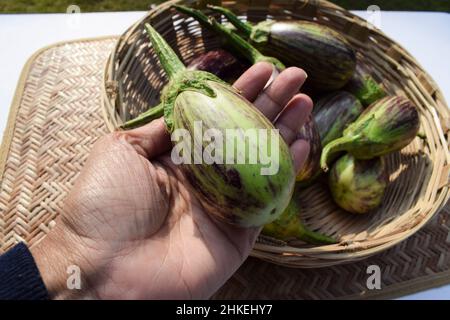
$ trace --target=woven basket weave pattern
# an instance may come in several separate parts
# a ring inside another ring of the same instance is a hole
[[[231,8],[240,15],[253,22],[269,19],[306,19],[325,24],[341,32],[353,46],[362,60],[375,68],[374,77],[382,82],[390,94],[406,95],[420,109],[421,129],[427,139],[417,138],[403,150],[385,157],[391,181],[381,207],[374,213],[364,216],[351,215],[338,208],[332,201],[326,185],[316,184],[302,192],[303,204],[302,217],[310,228],[339,239],[340,244],[316,247],[297,241],[284,242],[260,235],[252,255],[279,264],[295,267],[320,267],[360,260],[393,246],[416,232],[444,205],[449,197],[448,176],[450,157],[447,138],[449,113],[442,95],[433,81],[406,51],[379,31],[370,27],[365,21],[326,1],[306,1],[213,1],[218,4]],[[144,23],[151,22],[187,64],[196,54],[221,46],[220,39],[193,20],[169,8],[172,3],[183,3],[204,8],[204,1],[171,1],[158,7],[128,29],[120,38],[107,62],[104,77],[105,88],[102,98],[106,122],[110,130],[152,106],[157,104],[160,90],[167,81],[143,30]],[[215,14],[216,18],[220,20],[222,16]]]
[[[11,110],[17,112],[14,127],[13,137],[5,136],[5,140],[11,138],[11,143],[8,152],[9,161],[5,162],[0,191],[0,227],[1,251],[6,250],[20,241],[25,241],[32,245],[41,239],[54,224],[54,220],[61,210],[62,201],[72,186],[88,155],[90,148],[97,138],[107,132],[101,112],[94,109],[85,109],[95,103],[100,106],[100,82],[102,69],[98,67],[103,65],[108,52],[112,47],[114,40],[107,40],[68,45],[56,46],[39,54],[33,62],[33,67],[24,84],[25,88],[20,103],[20,110]]]

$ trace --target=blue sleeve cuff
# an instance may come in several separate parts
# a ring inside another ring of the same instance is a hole
[[[23,243],[19,243],[7,252],[0,256],[0,300],[40,300],[49,299],[48,293],[33,257],[27,246]]]

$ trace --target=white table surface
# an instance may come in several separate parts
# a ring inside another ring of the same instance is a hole
[[[78,22],[71,16],[67,14],[30,14],[10,15],[0,14],[0,42],[3,46],[0,50],[0,138],[2,137],[6,124],[10,106],[21,71],[27,59],[37,50],[45,46],[56,42],[81,38],[120,34],[130,25],[145,14],[145,12],[118,12],[114,13],[80,13]],[[406,48],[422,65],[430,74],[439,85],[445,96],[447,101],[450,101],[450,64],[448,60],[450,56],[450,14],[440,13],[405,12],[381,12],[381,28],[384,32]],[[403,297],[402,299],[450,299],[450,285]],[[364,18],[368,18],[369,14],[362,11],[354,12]]]

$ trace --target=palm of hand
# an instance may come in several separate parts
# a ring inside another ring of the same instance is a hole
[[[188,184],[178,168],[171,164],[169,155],[164,155],[149,163],[144,155],[138,153],[126,140],[127,136],[122,134],[116,134],[102,139],[95,147],[66,204],[68,214],[63,215],[63,221],[89,250],[82,253],[87,260],[97,259],[104,269],[104,278],[95,273],[95,279],[87,279],[91,288],[99,288],[90,293],[96,298],[204,298],[212,294],[217,288],[217,283],[222,284],[235,270],[247,255],[257,234],[257,230],[230,227],[216,222],[207,214],[192,193]]]
[[[109,298],[160,298],[205,298],[211,296],[235,271],[249,254],[259,230],[234,227],[213,219],[211,213],[206,212],[193,194],[193,190],[178,168],[171,162],[169,154],[170,138],[165,129],[163,120],[159,119],[143,127],[125,132],[117,132],[101,139],[95,145],[87,162],[65,202],[64,209],[56,228],[32,252],[52,297],[77,297],[77,294],[64,292],[65,282],[64,272],[67,264],[80,264],[85,288],[78,297]],[[273,121],[290,148],[296,168],[300,167],[308,153],[308,144],[296,138],[296,132],[306,119],[312,108],[312,102],[306,95],[296,94],[307,76],[297,68],[290,68],[280,74],[268,89],[261,93],[271,74],[273,68],[264,62],[251,67],[235,84],[245,97],[254,103],[266,117]],[[49,259],[48,253],[54,247],[58,248],[59,258]],[[50,267],[54,260],[60,260]]]

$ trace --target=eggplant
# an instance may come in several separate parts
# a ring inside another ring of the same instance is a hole
[[[179,162],[180,168],[191,184],[193,192],[207,212],[225,222],[242,227],[260,227],[277,219],[288,205],[294,189],[295,177],[293,162],[287,145],[269,120],[234,88],[213,74],[204,71],[188,70],[179,59],[172,49],[152,26],[146,23],[146,29],[153,47],[163,68],[170,79],[161,94],[161,104],[146,113],[147,120],[163,117],[169,132],[187,135],[188,139],[180,141],[172,150],[172,160],[188,158]],[[218,159],[205,159],[205,153],[211,145],[211,141],[205,141],[202,134],[195,131],[199,123],[205,134],[212,129],[226,139],[220,143],[216,143],[215,154],[224,155]],[[261,159],[261,155],[269,149],[271,155],[277,155],[277,170],[269,173],[262,171],[268,167]],[[192,144],[195,149],[187,154],[177,148]],[[243,162],[236,161],[240,154],[238,146],[244,145],[245,149]],[[260,156],[256,164],[248,161],[252,151]],[[262,130],[263,134],[255,135],[245,134],[247,130]],[[239,133],[229,136],[228,129],[233,129]],[[233,155],[230,162],[229,154]]]
[[[358,159],[370,159],[390,153],[401,149],[409,144],[416,136],[419,131],[420,125],[419,113],[411,101],[404,97],[398,96],[388,96],[374,103],[370,106],[359,116],[357,120],[346,128],[343,133],[343,136],[327,144],[323,149],[321,157],[321,166],[324,171],[328,171],[328,164],[340,151],[346,151]]]
[[[374,158],[370,160],[359,160],[348,153],[337,160],[330,171],[329,178],[329,187],[334,201],[343,209],[349,212],[359,214],[365,214],[375,209],[381,204],[388,182],[388,176],[383,159],[379,157]]]
[[[230,10],[216,6],[208,6],[211,10],[221,13],[263,53],[269,56],[279,57],[287,66],[296,66],[305,70],[309,76],[308,83],[316,92],[332,91],[340,89],[349,81],[355,71],[356,61],[356,53],[346,39],[338,32],[326,26],[314,22],[294,20],[282,21],[264,21],[254,25],[242,21]]]
[[[303,223],[300,216],[301,214],[301,208],[300,204],[301,200],[298,189],[297,187],[288,206],[278,219],[271,223],[264,226],[262,234],[281,240],[286,241],[293,239],[301,240],[311,244],[321,245],[338,243],[334,238],[309,230]]]
[[[314,120],[310,114],[306,122],[297,134],[297,139],[301,139],[307,141],[310,146],[310,151],[308,156],[302,168],[298,174],[296,179],[298,182],[302,182],[307,181],[315,177],[318,172],[320,172],[320,159],[321,155],[322,147],[321,141],[318,129]]]
[[[314,105],[313,114],[319,133],[321,141],[324,146],[336,139],[341,137],[345,129],[350,123],[354,122],[363,111],[364,109],[362,105],[358,99],[350,93],[343,91],[338,91],[327,95],[318,100]]]
[[[382,85],[377,82],[372,76],[373,68],[361,60],[361,59],[357,59],[356,69],[352,77],[349,81],[345,87],[345,90],[353,94],[360,100],[364,107],[366,107],[386,96],[386,93]]]
[[[225,50],[221,49],[216,49],[214,50],[208,51],[200,55],[190,62],[187,68],[190,70],[199,70],[208,72],[213,74],[217,76],[223,80],[228,83],[234,83],[239,77],[248,67],[248,65],[240,61],[233,55],[229,52]]]

